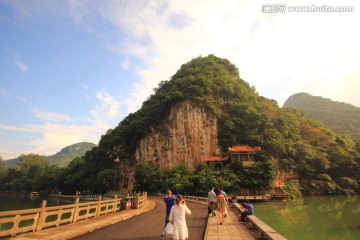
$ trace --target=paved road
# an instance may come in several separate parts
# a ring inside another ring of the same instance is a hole
[[[165,238],[161,236],[164,229],[165,205],[162,197],[148,197],[157,203],[154,209],[148,212],[135,216],[124,221],[119,222],[109,226],[81,236],[73,239],[84,240],[114,239],[132,240],[136,239],[139,240],[162,239],[170,239],[170,237]],[[189,231],[189,240],[197,240],[204,239],[205,232],[207,221],[207,206],[202,204],[194,203],[187,201],[187,204],[192,213],[189,217],[187,214],[187,223]]]

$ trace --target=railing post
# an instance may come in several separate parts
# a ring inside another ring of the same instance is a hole
[[[115,195],[114,198],[113,211],[114,214],[116,212],[117,204],[117,195]]]
[[[140,200],[139,202],[140,194],[139,192],[137,195],[137,199],[136,203],[137,201],[136,205],[136,209],[140,208],[139,207],[139,204]]]
[[[47,201],[45,200],[43,200],[41,204],[41,209],[38,221],[37,222],[36,231],[40,231],[42,229],[43,225],[44,224],[46,219],[45,217],[46,209],[46,205]]]
[[[79,212],[79,198],[77,198],[79,197],[75,198],[75,206],[73,210],[73,215],[71,223],[73,223],[77,221],[77,216]]]
[[[98,197],[98,199],[97,208],[95,217],[98,217],[100,215],[101,211],[101,204],[102,198],[100,194]]]

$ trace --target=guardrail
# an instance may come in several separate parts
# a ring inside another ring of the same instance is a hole
[[[91,201],[95,201],[100,197],[102,197],[102,195],[72,195],[54,194],[50,194],[48,197],[49,200],[56,200],[64,202],[74,202],[76,198],[79,198],[80,200],[80,202]]]
[[[119,191],[109,191],[104,195],[107,197],[109,197],[120,196],[129,200],[132,202],[132,206],[135,206],[135,208],[140,208],[145,205],[145,204],[147,200],[147,192],[142,192],[135,193],[137,192]]]
[[[14,236],[20,233],[23,233],[31,231],[39,231],[45,228],[56,227],[60,225],[73,223],[91,218],[98,217],[105,214],[114,213],[122,209],[122,200],[127,198],[119,198],[115,195],[113,199],[103,200],[101,196],[98,197],[98,201],[79,203],[80,199],[76,198],[75,203],[73,204],[59,206],[47,207],[46,206],[47,201],[43,201],[40,208],[0,212],[0,237],[7,236]],[[132,198],[133,208],[140,208],[144,206],[147,200],[147,192],[141,193],[137,193],[137,197]]]
[[[203,197],[191,196],[184,196],[185,199],[194,200],[200,201],[204,201],[208,202],[208,198]]]
[[[265,195],[250,195],[252,196],[247,195],[243,195],[233,196],[233,199],[239,200],[243,201],[241,200],[245,200],[248,199],[246,200],[257,201],[266,201],[271,199],[271,195],[267,194]]]
[[[245,223],[248,228],[251,228],[256,231],[254,235],[254,237],[259,238],[257,239],[278,240],[286,240],[286,238],[284,237],[269,226],[261,220],[254,215],[247,215],[249,221]],[[240,213],[246,210],[236,201],[236,197],[233,197],[228,199],[232,199],[232,203],[228,206],[233,206],[234,210],[240,215]],[[185,198],[186,199],[204,202],[208,202],[208,198],[203,197],[191,196],[184,196]]]
[[[252,231],[254,232],[254,237],[258,238],[258,239],[279,240],[286,240],[286,238],[281,235],[281,234],[277,232],[261,220],[254,215],[247,215],[247,217],[248,221],[244,224],[249,228],[250,228],[257,231],[256,232]],[[233,207],[234,207],[236,212],[240,214],[246,210],[238,203],[233,203]]]
[[[143,192],[143,194],[138,193],[136,198],[136,202],[135,204],[136,208],[140,208],[144,206],[146,204],[147,198],[147,192]]]

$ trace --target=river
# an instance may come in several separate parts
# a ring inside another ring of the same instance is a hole
[[[273,200],[266,202],[257,202],[253,203],[255,210],[255,215],[289,240],[347,240],[353,240],[360,239],[360,196],[327,196],[325,197],[304,197],[303,199],[295,201],[277,201]]]

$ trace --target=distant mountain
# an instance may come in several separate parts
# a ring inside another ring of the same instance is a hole
[[[324,125],[326,127],[338,134],[348,134],[355,142],[360,143],[360,108],[347,103],[333,101],[327,98],[323,98],[319,96],[313,96],[309,94],[305,93],[298,93],[289,97],[284,103],[284,107],[289,108],[301,109],[304,113],[305,117],[312,118],[321,121]]]
[[[69,146],[62,149],[57,153],[53,155],[45,157],[50,163],[55,165],[56,164],[60,166],[61,167],[66,167],[74,158],[85,155],[86,152],[96,146],[95,144],[88,142],[81,142]]]
[[[4,162],[7,167],[10,168],[16,167],[14,166],[19,162],[19,158],[15,158],[13,159],[5,160]]]
[[[50,164],[57,165],[61,167],[66,167],[74,158],[85,155],[86,152],[96,146],[95,144],[88,142],[81,142],[66,147],[62,149],[57,153],[53,155],[48,156],[44,156],[45,159],[49,161]],[[19,160],[20,159],[17,158],[13,159],[9,159],[11,160],[4,161],[7,166],[12,168],[13,167],[14,167]]]

